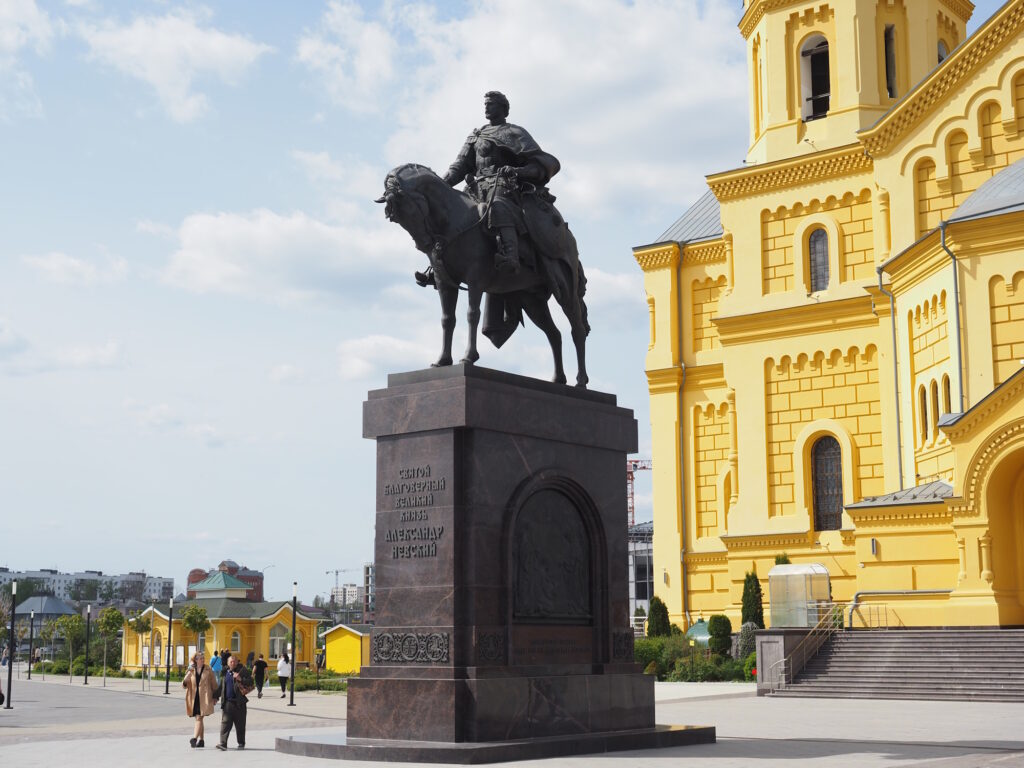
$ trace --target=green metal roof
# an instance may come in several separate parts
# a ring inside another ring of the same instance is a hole
[[[252,586],[236,578],[225,572],[217,571],[202,581],[188,586],[188,590],[197,592],[206,591],[212,591],[228,589],[242,589],[247,590],[252,589]]]
[[[194,604],[206,608],[208,619],[261,619],[273,615],[283,607],[291,605],[291,601],[270,601],[254,602],[236,598],[198,598],[174,604],[176,618],[183,609]],[[165,619],[167,615],[167,607],[154,608]],[[306,619],[314,619],[298,611],[296,615]]]

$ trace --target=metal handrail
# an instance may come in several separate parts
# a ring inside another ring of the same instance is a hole
[[[917,589],[915,590],[866,590],[858,591],[854,596],[849,608],[849,612],[848,627],[853,628],[853,613],[858,609],[861,604],[861,598],[865,596],[897,596],[920,595],[932,595],[949,594],[953,591],[950,589]]]
[[[764,675],[768,678],[771,694],[784,688],[793,682],[796,673],[803,669],[809,661],[832,636],[837,631],[843,629],[843,615],[846,605],[837,603],[827,603],[825,612],[814,627],[800,642],[792,652],[770,666]],[[770,674],[779,665],[783,666],[779,675]]]

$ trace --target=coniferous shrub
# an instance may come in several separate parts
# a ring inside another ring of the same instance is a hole
[[[731,638],[732,628],[731,623],[727,616],[721,614],[717,614],[710,617],[708,621],[708,631],[710,636],[708,646],[712,653],[721,656],[729,656],[731,648]]]
[[[754,623],[758,628],[764,628],[763,602],[763,595],[760,583],[755,570],[746,574],[742,597],[741,620],[743,624],[750,622]]]
[[[647,633],[648,637],[668,637],[671,633],[671,628],[667,608],[663,601],[656,596],[651,598]]]
[[[787,553],[785,552],[775,556],[775,565],[786,564],[790,564],[791,561]]]
[[[758,628],[753,622],[746,622],[741,625],[737,648],[737,658],[745,659],[752,653],[756,652],[756,640],[755,633]]]

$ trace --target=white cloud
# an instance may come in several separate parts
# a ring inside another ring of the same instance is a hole
[[[53,358],[54,362],[61,368],[90,369],[114,367],[120,363],[121,353],[120,343],[112,339],[102,344],[96,345],[83,345],[61,348],[55,351]]]
[[[345,340],[337,346],[339,377],[345,381],[352,381],[378,378],[388,371],[409,369],[411,361],[423,361],[422,364],[413,364],[412,367],[422,367],[429,355],[427,343],[421,325],[414,333],[420,337],[414,340],[407,337],[400,338],[388,335],[376,334],[360,338]]]
[[[108,257],[106,265],[99,266],[95,263],[57,252],[37,256],[27,255],[22,257],[23,262],[37,271],[46,279],[52,282],[67,284],[92,285],[117,281],[123,279],[127,273],[127,262],[122,258]]]
[[[161,104],[175,121],[185,123],[200,117],[208,108],[208,97],[194,88],[195,81],[208,76],[234,86],[261,56],[273,50],[270,46],[252,41],[240,35],[228,34],[205,24],[210,16],[186,9],[178,9],[161,16],[137,17],[127,24],[121,24],[109,19],[99,25],[81,24],[78,31],[89,46],[91,58],[152,86],[156,91]]]
[[[382,53],[367,50],[368,35],[401,43],[384,47],[390,62],[375,78],[367,76],[378,109],[393,116],[395,128],[387,143],[387,158],[391,165],[414,160],[440,169],[453,160],[468,131],[483,123],[482,95],[486,90],[501,89],[511,99],[510,121],[525,126],[545,149],[561,159],[564,171],[551,184],[568,218],[622,216],[656,203],[683,206],[699,197],[705,173],[738,165],[745,152],[747,136],[747,76],[742,46],[735,43],[739,3],[653,0],[518,0],[480,0],[463,18],[441,19],[422,3],[383,3],[376,18],[367,19],[347,5],[332,4],[314,38],[332,51],[329,61],[346,62],[346,66],[326,66],[320,58],[300,54],[299,59],[321,78],[337,102],[352,109],[363,108],[351,95],[353,72],[374,70]],[[409,72],[401,78],[391,76],[392,71]]]
[[[214,425],[207,422],[189,420],[178,415],[168,403],[144,404],[132,399],[125,401],[124,406],[135,423],[143,432],[161,434],[185,436],[190,439],[197,440],[212,448],[222,446],[225,441],[219,429]]]
[[[264,208],[247,214],[227,213],[189,215],[178,229],[179,246],[164,271],[164,279],[170,283],[197,292],[216,292],[247,295],[287,302],[324,294],[347,294],[354,300],[366,300],[375,295],[379,281],[392,278],[396,270],[411,273],[411,265],[419,263],[407,235],[394,225],[389,225],[381,218],[376,225],[360,224],[337,225],[325,223],[300,212],[283,215]],[[400,254],[400,259],[392,260],[390,254]]]
[[[313,152],[298,150],[293,150],[290,155],[303,169],[311,181],[339,181],[345,176],[344,167],[332,160],[328,152]]]
[[[591,311],[596,307],[606,307],[625,304],[634,311],[641,311],[647,305],[643,284],[643,276],[639,273],[610,273],[597,268],[590,268],[585,271],[587,282],[586,302]]]
[[[384,22],[365,19],[362,9],[354,2],[335,0],[330,2],[317,30],[306,32],[300,39],[297,51],[297,59],[319,76],[333,99],[338,103],[357,112],[375,111],[381,107],[380,96],[382,90],[394,78],[393,60],[399,46]]]
[[[271,368],[268,374],[270,381],[277,383],[297,383],[303,381],[305,376],[303,370],[294,365],[287,363],[282,363]]]
[[[54,32],[48,14],[37,6],[35,0],[3,0],[0,4],[0,119],[9,119],[16,115],[39,117],[42,113],[42,106],[36,93],[31,75],[22,68],[21,55],[25,49],[31,49],[38,55],[44,55],[48,50]]]
[[[0,362],[11,359],[23,353],[29,348],[29,344],[27,340],[13,329],[5,318],[0,317]]]

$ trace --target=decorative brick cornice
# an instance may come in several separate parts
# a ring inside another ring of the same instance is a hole
[[[796,532],[772,533],[764,533],[749,535],[724,535],[720,537],[727,549],[731,553],[736,551],[799,546],[807,547],[812,545],[814,533],[810,531]]]
[[[797,5],[807,0],[751,0],[749,5],[738,25],[744,39],[748,39],[750,35],[767,12],[774,11],[792,5]]]
[[[975,517],[981,514],[981,498],[991,472],[998,460],[1008,453],[1024,448],[1024,419],[1020,419],[1003,426],[992,438],[986,439],[969,462],[964,484],[962,497],[949,499],[947,503],[953,515],[959,517]]]
[[[969,410],[958,420],[949,426],[942,427],[943,431],[953,440],[961,439],[984,421],[988,416],[1004,407],[1008,403],[1019,398],[1024,392],[1024,371],[1018,371]]]
[[[724,240],[718,239],[697,244],[684,246],[683,255],[683,265],[688,266],[722,262],[726,261],[726,248]]]
[[[965,0],[940,0],[953,14],[966,23],[973,14],[975,7],[972,2]]]
[[[728,560],[728,552],[723,550],[716,552],[690,552],[685,554],[683,559],[687,566],[701,565],[706,566],[717,566],[726,567]]]
[[[1007,41],[1019,35],[1024,27],[1024,2],[1018,0],[997,13],[959,47],[921,83],[897,104],[873,127],[859,133],[858,137],[867,152],[874,156],[882,155],[895,146],[898,140],[927,117],[935,107],[945,104],[950,91],[967,82],[970,77],[999,51]],[[961,13],[957,3],[947,3],[954,12]]]
[[[651,247],[634,249],[634,258],[644,272],[666,268],[673,268],[678,265],[679,253],[679,246],[675,242]]]
[[[686,384],[688,388],[691,387],[705,389],[728,386],[724,376],[724,369],[722,363],[713,363],[699,366],[688,366],[686,369]]]
[[[649,394],[677,393],[683,381],[683,372],[681,367],[675,366],[676,367],[660,369],[646,371],[648,382]]]
[[[870,172],[873,168],[873,160],[865,151],[863,145],[857,144],[837,149],[749,168],[734,170],[708,176],[707,182],[717,199],[721,202],[803,184],[844,177],[864,172]]]
[[[916,525],[948,525],[952,519],[952,514],[944,502],[940,501],[933,504],[925,504],[913,505],[899,504],[886,507],[846,508],[846,511],[857,526],[891,526],[908,527]]]
[[[723,346],[782,337],[801,337],[811,333],[831,332],[840,330],[878,328],[878,318],[872,311],[871,295],[864,295],[818,303],[812,303],[740,315],[714,317],[713,322],[719,331],[719,338]]]

